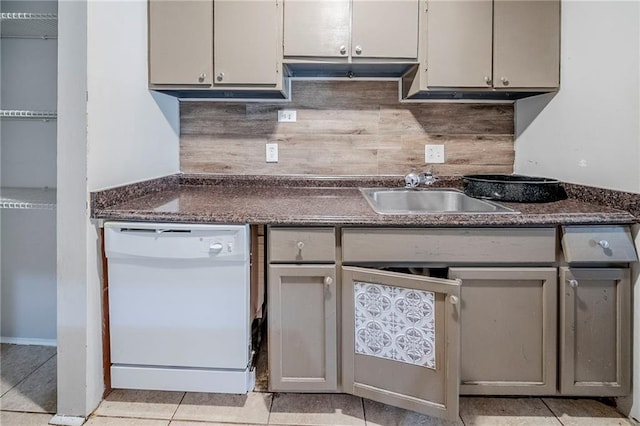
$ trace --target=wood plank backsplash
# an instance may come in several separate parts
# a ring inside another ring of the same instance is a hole
[[[292,82],[292,102],[262,103],[184,102],[180,103],[180,166],[183,173],[212,173],[262,175],[268,174],[343,175],[403,175],[412,170],[431,170],[438,175],[454,175],[474,173],[512,173],[514,160],[514,117],[512,104],[414,103],[399,103],[398,86],[395,81],[311,81],[297,80]],[[445,163],[425,165],[424,158],[424,144],[445,144]],[[265,145],[269,142],[279,143],[279,163],[265,163]],[[296,109],[297,123],[277,123],[277,109]]]

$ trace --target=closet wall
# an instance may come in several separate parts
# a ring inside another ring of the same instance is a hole
[[[3,342],[15,343],[56,344],[56,160],[57,46],[57,2],[48,0],[34,1],[11,1],[1,0],[0,7],[2,13],[1,42],[1,96],[0,107],[2,114],[0,125],[1,148],[0,153],[0,193],[1,285],[0,336]]]

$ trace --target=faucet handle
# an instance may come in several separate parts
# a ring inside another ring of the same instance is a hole
[[[404,177],[405,183],[405,187],[408,188],[415,188],[420,184],[421,180],[421,178],[419,174],[415,172],[411,172]]]
[[[422,174],[422,182],[426,184],[426,185],[430,185],[434,183],[434,182],[438,180],[438,178],[432,174],[433,173],[429,171]]]

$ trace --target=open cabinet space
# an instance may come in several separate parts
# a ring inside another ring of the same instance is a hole
[[[2,97],[0,106],[1,160],[0,216],[2,244],[1,329],[0,337],[3,343],[56,346],[56,161],[57,47],[57,2],[52,0],[34,1],[4,1],[0,2],[2,23],[1,42],[1,81]]]

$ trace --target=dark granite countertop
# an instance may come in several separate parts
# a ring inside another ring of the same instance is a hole
[[[628,211],[639,212],[640,195],[567,184],[566,188],[569,198],[557,202],[536,204],[520,203],[500,203],[520,212],[499,214],[450,214],[382,215],[374,212],[359,192],[358,187],[401,187],[402,181],[400,177],[323,178],[252,176],[173,175],[140,183],[92,193],[91,206],[91,218],[109,220],[167,222],[331,225],[335,224],[385,226],[524,226],[634,223],[638,217]],[[441,178],[436,187],[460,187],[460,178]]]

